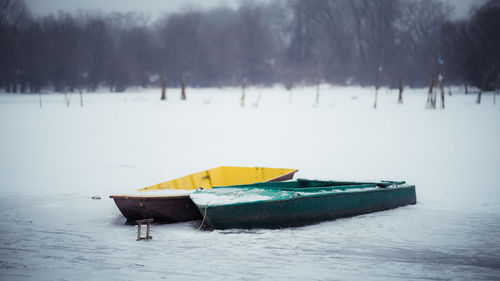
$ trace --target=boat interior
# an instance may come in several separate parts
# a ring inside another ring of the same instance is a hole
[[[307,179],[297,179],[297,180],[282,182],[271,182],[259,183],[244,185],[239,185],[215,187],[213,188],[249,188],[272,189],[284,190],[291,191],[312,192],[324,190],[341,190],[365,188],[375,187],[384,188],[405,184],[405,181],[391,181],[369,182],[336,181],[311,180]]]

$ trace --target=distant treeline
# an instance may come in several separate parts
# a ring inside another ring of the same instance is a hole
[[[315,83],[319,80],[344,85],[350,84],[371,85],[376,84],[397,87],[400,80],[412,87],[429,85],[431,75],[443,74],[447,83],[471,85],[486,90],[498,88],[500,77],[500,0],[491,0],[474,11],[468,19],[456,21],[451,20],[452,8],[440,0],[302,0],[261,3],[244,2],[236,9],[220,7],[209,10],[190,10],[166,14],[162,18],[152,21],[142,14],[101,14],[94,12],[62,13],[34,18],[22,0],[0,0],[0,88],[8,92],[73,91],[79,89],[94,91],[99,87],[107,87],[112,91],[120,92],[131,86],[158,87],[163,79],[170,86],[179,86],[183,76],[186,84],[193,87],[241,85],[244,78],[251,84],[267,85],[281,82],[289,87],[294,85]]]

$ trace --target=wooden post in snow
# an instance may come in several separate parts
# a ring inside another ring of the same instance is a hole
[[[288,82],[285,84],[285,88],[289,91],[289,104],[292,104],[292,92],[293,84],[292,82]]]
[[[316,101],[316,105],[320,104],[319,103],[319,94],[321,79],[321,69],[320,64],[318,64],[317,71],[317,76],[318,74],[317,80],[317,84]]]
[[[185,75],[186,74],[182,73],[181,82],[181,100],[186,100],[185,85]]]
[[[242,90],[241,103],[241,107],[244,107],[245,99],[245,89],[247,86],[247,80],[248,79],[244,78],[242,84]]]
[[[497,74],[496,84],[496,88],[493,92],[493,100],[495,106],[496,104],[496,97],[497,93],[500,89],[500,73],[498,76]]]
[[[431,108],[435,108],[435,104],[433,102],[433,95],[434,89],[433,91],[434,83],[434,64],[432,60],[431,59],[430,70],[430,81],[428,94],[427,103],[427,108]],[[434,104],[434,107],[433,106]]]
[[[256,101],[253,105],[254,107],[258,108],[261,98],[262,94],[262,89],[259,93]]]
[[[162,69],[161,74],[160,81],[161,79],[161,89],[162,87],[161,94],[161,100],[166,100],[166,76],[165,71],[166,70]]]
[[[70,105],[70,98],[71,98],[69,94],[68,96],[68,91],[65,91],[65,97],[64,95],[65,99],[65,102],[68,108]]]
[[[444,79],[445,79],[444,74],[444,62],[440,55],[437,60],[439,65],[439,71],[438,80],[440,89],[441,103],[441,109],[444,109],[445,107],[445,98]],[[436,99],[435,97],[434,102],[434,106],[435,108]]]
[[[42,107],[42,99],[41,90],[39,90],[39,103],[41,109]]]
[[[78,88],[80,99],[80,104],[82,108],[83,106],[83,101],[82,84],[82,76],[83,76],[82,74],[78,72],[77,77]],[[78,68],[79,70],[79,67]]]
[[[374,109],[378,108],[377,107],[377,102],[379,86],[379,81],[380,77],[379,77],[381,70],[382,72],[382,68],[383,67],[379,66],[376,72],[375,90],[375,94]]]
[[[445,98],[444,81],[444,76],[441,72],[438,77],[440,87],[441,103],[441,108],[444,109],[445,107]]]
[[[398,103],[401,104],[403,103],[403,85],[402,76],[400,76],[399,83],[399,92]]]
[[[81,106],[82,108],[83,106],[83,96],[81,87],[79,87],[80,102]]]

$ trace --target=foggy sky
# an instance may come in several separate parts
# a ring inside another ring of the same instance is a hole
[[[135,0],[87,0],[83,1],[79,0],[24,0],[35,16],[43,16],[52,13],[56,13],[60,10],[68,12],[74,12],[78,10],[109,12],[136,12],[145,13],[155,17],[164,12],[171,12],[179,10],[188,9],[193,7],[210,8],[221,6],[237,7],[242,0],[192,0],[188,1],[182,0],[143,0],[139,1]],[[454,18],[463,18],[467,16],[471,7],[475,5],[482,5],[486,0],[443,0],[455,7]],[[257,0],[261,2],[267,2],[271,0]]]

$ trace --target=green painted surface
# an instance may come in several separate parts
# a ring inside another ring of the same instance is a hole
[[[218,229],[237,228],[274,228],[304,225],[337,218],[385,210],[416,203],[415,187],[401,182],[367,183],[298,180],[289,182],[277,183],[265,183],[241,186],[219,188],[197,191],[192,195],[192,199],[196,203],[202,214],[206,214],[205,222],[209,227]]]
[[[285,189],[289,188],[304,189],[309,189],[313,187],[326,187],[336,189],[341,189],[356,188],[353,186],[366,185],[375,185],[381,187],[385,187],[393,185],[401,185],[406,183],[403,181],[391,181],[369,182],[363,182],[341,181],[324,181],[318,180],[298,179],[294,181],[282,182],[267,182],[251,184],[244,185],[222,186],[217,187],[213,187],[214,189],[229,188],[254,188],[277,189]]]

